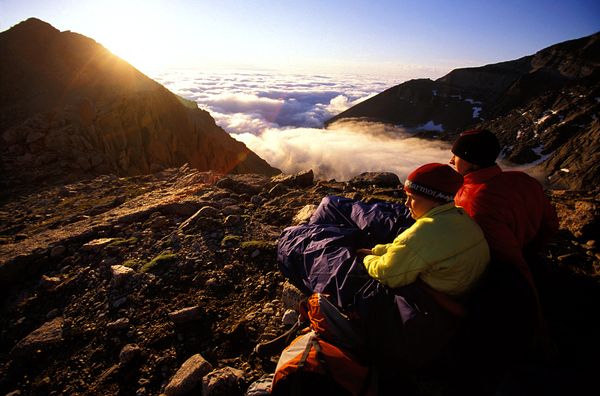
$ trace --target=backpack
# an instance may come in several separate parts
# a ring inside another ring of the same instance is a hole
[[[309,328],[323,339],[338,346],[349,350],[358,353],[362,352],[364,348],[364,336],[361,332],[359,324],[355,315],[343,312],[325,295],[320,293],[313,293],[306,301],[301,304],[300,311],[301,316],[309,323]]]
[[[272,395],[317,395],[321,394],[357,396],[374,394],[371,369],[360,357],[364,345],[363,338],[352,318],[341,311],[323,294],[313,293],[301,307],[301,316],[310,323],[304,333],[292,341],[281,354],[274,376],[272,388]]]
[[[272,385],[272,395],[319,395],[324,394],[346,396],[375,395],[371,378],[372,374],[369,368],[361,363],[356,356],[324,340],[314,331],[310,331],[295,339],[282,353],[278,362]]]

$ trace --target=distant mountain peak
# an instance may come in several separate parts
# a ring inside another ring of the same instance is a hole
[[[9,31],[17,32],[22,35],[25,32],[55,33],[59,33],[61,32],[50,24],[40,19],[33,17],[19,23],[10,28]]]
[[[326,124],[347,118],[365,119],[399,125],[416,131],[424,125],[442,125],[444,131],[427,134],[442,139],[451,140],[462,131],[476,127],[486,127],[496,132],[505,148],[503,152],[507,160],[521,164],[538,164],[552,186],[559,188],[590,189],[600,184],[600,168],[597,164],[600,142],[597,136],[598,127],[597,116],[600,112],[600,32],[590,36],[559,43],[522,58],[483,66],[456,69],[436,80],[411,80],[388,89],[375,96],[356,105],[328,120]]]

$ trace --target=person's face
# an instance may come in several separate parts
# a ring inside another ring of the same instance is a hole
[[[464,176],[473,171],[477,169],[477,166],[455,155],[454,154],[449,162],[449,164],[453,166],[457,172],[463,176]]]
[[[434,207],[440,205],[436,202],[428,199],[419,195],[406,191],[406,195],[407,197],[405,203],[409,210],[412,218],[416,220],[422,216]]]

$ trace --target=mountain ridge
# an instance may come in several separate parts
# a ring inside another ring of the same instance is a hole
[[[504,148],[502,156],[507,160],[519,164],[539,162],[534,171],[547,175],[547,183],[551,188],[594,189],[600,182],[600,146],[596,137],[600,131],[597,116],[600,111],[600,32],[592,35],[559,43],[522,58],[483,66],[455,69],[437,80],[425,79],[410,80],[390,88],[350,108],[326,121],[325,126],[342,119],[356,118],[388,123],[414,130],[433,138],[451,141],[462,131],[473,128],[490,128],[497,134]],[[421,132],[429,121],[444,128],[442,133]],[[577,148],[578,156],[573,154],[572,148]],[[591,144],[582,145],[583,140]]]
[[[209,113],[189,104],[121,59],[111,53],[92,39],[77,33],[59,31],[46,22],[33,18],[27,20],[0,34],[0,134],[3,145],[1,175],[6,186],[44,181],[74,180],[86,176],[110,173],[124,176],[147,173],[187,163],[200,170],[212,170],[222,173],[262,173],[273,175],[279,172],[217,125]]]

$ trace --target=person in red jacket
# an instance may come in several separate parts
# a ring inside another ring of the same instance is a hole
[[[455,204],[463,208],[478,224],[484,233],[490,249],[491,262],[484,280],[484,285],[472,299],[474,303],[471,307],[471,331],[468,338],[475,356],[472,361],[488,361],[484,366],[495,367],[491,372],[499,373],[525,359],[532,353],[551,359],[556,355],[556,349],[547,331],[539,295],[532,275],[531,264],[537,261],[543,247],[558,230],[557,216],[540,183],[523,172],[502,170],[495,162],[500,152],[500,145],[495,135],[487,130],[471,130],[462,133],[453,145],[450,163],[464,178],[464,183],[455,196]],[[491,347],[490,339],[498,340]],[[479,367],[471,367],[475,372]]]
[[[525,173],[516,171],[504,171],[495,163],[500,151],[500,145],[495,135],[487,130],[471,130],[462,133],[454,143],[452,149],[453,156],[449,163],[464,177],[464,183],[455,196],[455,204],[464,208],[481,227],[489,244],[492,258],[501,262],[513,264],[531,285],[535,287],[528,261],[535,257],[558,230],[558,222],[555,210],[546,196],[540,183]]]

